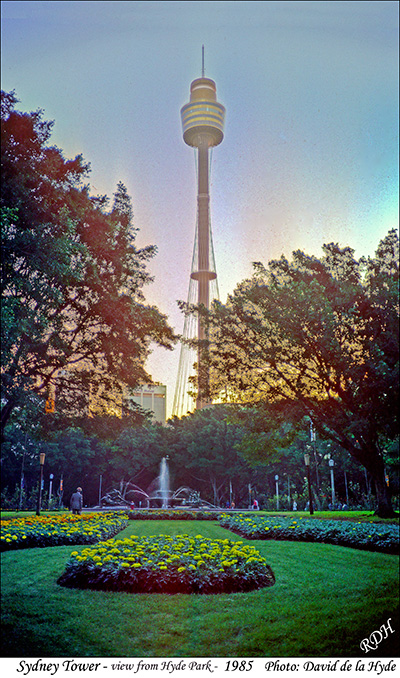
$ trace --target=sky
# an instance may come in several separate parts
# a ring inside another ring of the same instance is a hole
[[[81,153],[91,166],[92,193],[112,195],[121,180],[132,197],[138,246],[157,245],[157,254],[149,266],[155,281],[145,290],[148,303],[156,304],[178,334],[183,328],[183,318],[176,302],[187,298],[196,220],[196,180],[194,151],[183,142],[179,109],[189,101],[190,82],[201,75],[202,44],[205,49],[205,75],[216,81],[218,99],[226,108],[225,138],[212,154],[211,187],[211,218],[220,296],[223,303],[238,283],[252,274],[252,261],[267,262],[298,249],[320,257],[323,243],[334,242],[354,248],[356,256],[371,255],[390,228],[398,228],[398,2],[300,2],[205,2],[124,2],[2,1],[2,90],[16,92],[19,111],[44,110],[44,119],[55,121],[51,140],[69,159]],[[153,379],[167,385],[167,415],[171,413],[180,349],[170,352],[155,347],[146,366]]]

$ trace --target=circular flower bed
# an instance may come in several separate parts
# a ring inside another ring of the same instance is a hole
[[[246,591],[273,585],[276,580],[271,569],[255,548],[240,541],[209,539],[199,535],[192,537],[185,535],[171,536],[159,535],[139,538],[135,536],[124,539],[114,539],[98,543],[94,547],[72,552],[65,571],[58,581],[62,586],[142,593],[216,593]]]

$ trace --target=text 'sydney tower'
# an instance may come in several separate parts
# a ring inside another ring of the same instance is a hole
[[[190,87],[190,101],[180,109],[185,143],[197,150],[197,220],[188,298],[188,303],[202,305],[208,309],[212,298],[218,298],[218,290],[213,248],[210,212],[209,180],[212,148],[220,144],[223,139],[225,112],[224,106],[217,101],[215,81],[204,77],[204,47],[203,58],[202,77],[194,80]],[[191,369],[190,358],[185,352],[185,345],[182,344],[174,402],[173,413],[179,416],[191,409],[189,404],[184,402],[187,395],[189,374]],[[202,357],[202,352],[200,346],[197,355],[197,396],[195,405],[197,409],[209,404],[208,389],[208,369]],[[206,339],[206,331],[200,316],[194,322],[189,317],[185,319],[184,339],[196,338],[201,341]]]

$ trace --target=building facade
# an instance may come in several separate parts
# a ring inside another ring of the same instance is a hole
[[[165,423],[166,419],[166,386],[161,384],[147,384],[135,389],[132,400],[143,409],[153,413],[153,420],[160,423]]]

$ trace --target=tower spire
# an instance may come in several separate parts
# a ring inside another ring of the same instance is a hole
[[[206,77],[205,76],[204,58],[204,45],[202,45],[202,78]]]

